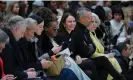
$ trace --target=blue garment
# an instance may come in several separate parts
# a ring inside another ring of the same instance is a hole
[[[65,68],[64,67],[59,76],[55,77],[51,78],[53,77],[43,77],[45,76],[41,77],[43,80],[79,80],[72,70]]]
[[[76,76],[72,70],[65,68],[61,71],[61,72],[59,76],[58,76],[56,80],[78,80],[77,76]]]

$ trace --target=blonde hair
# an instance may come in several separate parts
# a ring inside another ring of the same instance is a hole
[[[101,22],[98,16],[94,13],[92,13],[92,17],[96,18],[95,19],[95,21],[97,25],[96,27],[99,27],[101,23]]]

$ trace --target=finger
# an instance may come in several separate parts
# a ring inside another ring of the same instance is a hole
[[[7,75],[4,77],[14,77],[14,75]]]
[[[6,80],[14,80],[14,77],[7,77]]]
[[[82,58],[82,60],[87,60],[89,58]]]
[[[30,68],[31,71],[35,71],[35,69],[34,68]]]
[[[59,47],[62,48],[62,46]]]

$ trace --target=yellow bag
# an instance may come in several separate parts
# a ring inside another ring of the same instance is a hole
[[[64,58],[64,57],[60,55],[56,55],[55,58],[56,56],[56,60],[52,60],[52,63],[51,68],[50,66],[47,70],[47,75],[50,76],[56,76],[60,75],[60,71],[61,72],[63,68],[65,63]]]

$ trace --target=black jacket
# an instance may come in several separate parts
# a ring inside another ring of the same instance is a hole
[[[60,45],[62,45],[62,50],[67,49],[65,48],[69,48],[69,50],[73,53],[74,51],[74,45],[73,38],[74,32],[73,31],[69,34],[65,28],[63,26],[63,28],[59,30],[57,36],[55,37],[55,41]],[[73,54],[71,56],[73,58],[75,58],[75,55]]]
[[[89,30],[82,24],[78,22],[77,23],[75,30],[74,37],[73,38],[74,42],[74,46],[75,50],[74,48],[74,54],[79,55],[83,58],[88,58],[94,53],[96,48],[91,39],[89,34]]]
[[[38,37],[38,42],[37,43],[39,50],[40,48],[43,54],[48,53],[49,56],[52,56],[53,55],[53,51],[51,49],[53,48],[52,43],[51,43],[49,38],[43,30],[43,34],[42,32],[41,36]]]
[[[24,38],[23,38],[18,41],[20,42],[18,42],[22,52],[23,52],[24,56],[25,63],[29,64],[28,65],[27,68],[35,68],[37,70],[42,70],[42,66],[40,62],[37,58],[35,51],[35,42],[30,42],[28,41]]]
[[[14,37],[12,33],[9,29],[3,29],[8,35],[10,39],[9,45],[8,43],[5,48],[5,50],[4,48],[1,54],[1,58],[2,58],[4,64],[4,68],[5,74],[12,74],[16,76],[18,76],[16,77],[20,80],[23,80],[23,78],[27,78],[27,76],[28,78],[27,73],[23,72],[25,67],[28,65],[24,63],[23,54],[22,54],[17,42]]]
[[[124,58],[123,56],[118,56],[120,57],[116,57],[116,58],[118,61],[120,65],[122,70],[122,74],[126,77],[127,80],[133,80],[133,67],[131,67],[130,71],[129,68],[129,60]]]

